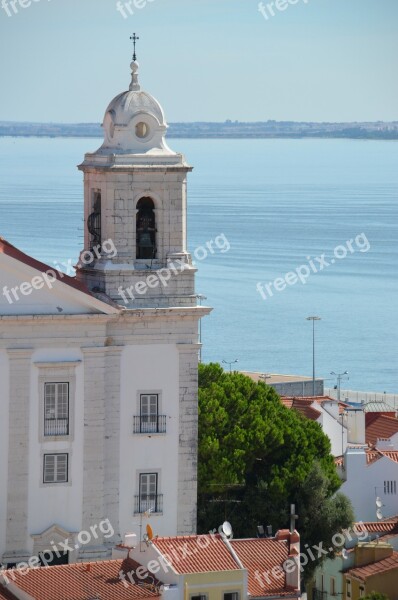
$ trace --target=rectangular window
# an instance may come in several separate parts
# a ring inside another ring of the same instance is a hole
[[[322,573],[320,576],[320,590],[323,591],[324,591],[324,576]]]
[[[239,593],[237,592],[231,592],[227,593],[223,593],[225,594],[223,596],[224,600],[239,600]]]
[[[142,428],[144,432],[156,432],[158,425],[158,394],[142,394],[140,398],[140,412],[141,422]]]
[[[387,480],[389,481],[384,481],[384,493],[385,495],[390,494],[396,495],[397,493],[397,484],[396,480],[390,480],[392,481]]]
[[[44,388],[44,436],[62,436],[69,435],[69,383],[64,382],[58,383],[45,383]]]
[[[139,484],[140,488],[139,495],[139,512],[143,513],[151,509],[152,509],[152,512],[158,512],[158,473],[144,473],[140,475],[140,479]]]
[[[360,586],[359,589],[359,597],[361,598],[365,596],[365,590],[364,586]]]
[[[43,483],[64,483],[68,482],[68,454],[44,454],[43,479]]]
[[[346,593],[348,598],[352,597],[351,596],[351,581],[352,580],[348,579],[346,581]]]
[[[207,594],[199,594],[195,595],[192,595],[190,596],[190,600],[207,600]]]

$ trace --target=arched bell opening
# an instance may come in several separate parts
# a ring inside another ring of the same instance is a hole
[[[152,259],[156,258],[156,225],[154,205],[153,200],[148,197],[142,197],[137,204],[136,229],[136,255],[137,259]]]
[[[87,223],[87,227],[88,231],[91,235],[90,246],[90,250],[97,248],[100,253],[101,249],[101,191],[96,191],[93,195],[93,212],[88,216]]]

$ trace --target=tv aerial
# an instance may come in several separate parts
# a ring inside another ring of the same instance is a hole
[[[383,505],[383,503],[381,499],[379,498],[381,497],[377,497],[376,500],[376,504],[377,508],[381,508]]]
[[[376,515],[379,520],[383,519],[383,514],[380,508],[378,508],[376,512]]]
[[[226,538],[227,537],[228,539],[232,536],[233,532],[232,526],[230,522],[226,521],[222,524],[222,531]]]

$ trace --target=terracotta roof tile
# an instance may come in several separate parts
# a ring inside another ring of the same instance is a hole
[[[350,575],[364,581],[371,576],[378,575],[387,571],[393,570],[397,570],[397,576],[398,574],[398,552],[393,552],[392,556],[389,557],[377,562],[361,567],[351,569],[347,571],[347,575]]]
[[[398,419],[394,417],[388,416],[378,413],[366,413],[366,443],[374,445],[378,439],[388,439],[395,434],[398,433]]]
[[[201,535],[157,538],[153,540],[153,545],[164,555],[166,555],[173,568],[178,574],[199,573],[238,570],[239,566],[233,558],[231,554],[220,535],[208,535]]]
[[[134,573],[140,565],[131,559],[113,560],[37,568],[22,573],[17,570],[10,570],[3,573],[8,576],[9,580],[26,593],[38,600],[91,600],[96,597],[105,600],[136,600],[151,599],[159,596],[158,592],[147,584],[154,582],[152,578],[146,581],[135,578],[134,584],[129,581],[128,574]],[[118,576],[121,570],[126,576],[125,582]]]
[[[286,586],[286,574],[284,571],[277,573],[271,571],[276,567],[281,566],[288,558],[288,544],[284,541],[279,541],[269,538],[258,538],[260,539],[236,540],[231,540],[230,543],[244,567],[248,570],[248,588],[249,594],[253,597],[260,597],[278,595],[294,595],[294,590]],[[259,580],[258,573],[261,577],[261,583]]]
[[[301,413],[305,417],[315,421],[321,416],[321,412],[312,406],[310,406],[314,403],[318,403],[317,398],[325,399],[327,397],[281,397],[281,401],[287,408],[291,408],[296,410]]]
[[[370,533],[374,533],[383,535],[391,533],[398,533],[398,517],[393,518],[389,518],[382,521],[357,523],[356,526],[362,530],[365,530]]]
[[[398,451],[390,451],[374,449],[373,448],[366,451],[367,457],[367,464],[370,465],[374,463],[384,457],[388,458],[394,462],[398,462]]]

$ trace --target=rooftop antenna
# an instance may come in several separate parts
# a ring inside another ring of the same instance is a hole
[[[134,33],[131,37],[130,35],[130,40],[134,41],[133,42],[133,61],[135,61],[137,60],[136,51],[136,44],[137,42],[140,38]]]

